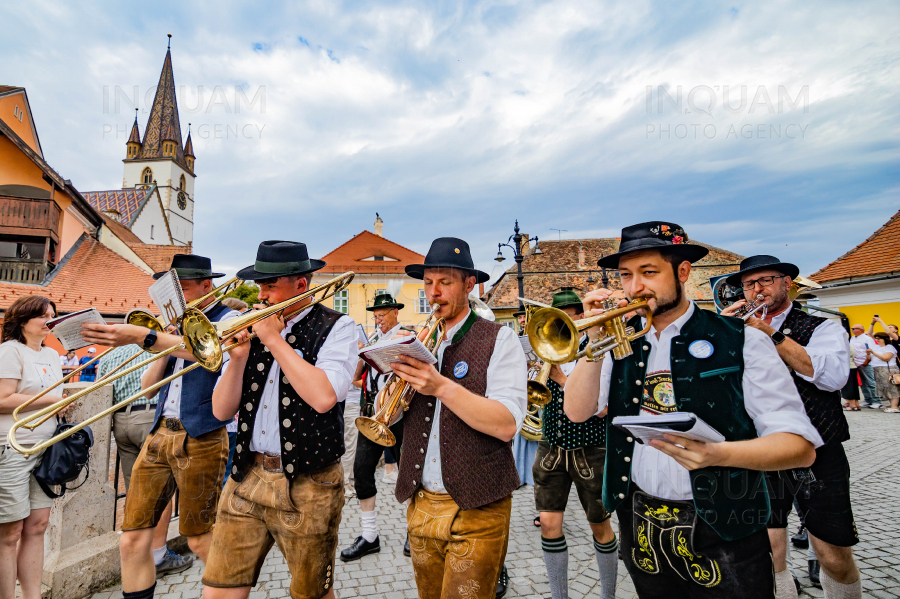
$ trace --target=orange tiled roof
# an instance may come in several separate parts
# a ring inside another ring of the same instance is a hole
[[[10,283],[0,283],[0,309],[6,310],[18,297],[25,295],[44,295],[54,301],[60,313],[67,313],[91,307],[95,307],[101,314],[116,317],[124,316],[128,311],[136,307],[150,308],[154,305],[147,292],[154,281],[151,276],[115,253],[95,239],[84,233],[42,285],[25,285]]]
[[[83,197],[88,201],[93,208],[102,213],[106,210],[116,210],[120,216],[120,223],[125,227],[131,227],[136,216],[140,211],[142,205],[148,198],[151,189],[132,188],[128,189],[82,192]]]
[[[322,258],[328,264],[321,272],[338,273],[352,270],[358,273],[373,273],[402,274],[406,265],[424,262],[424,256],[389,240],[368,231],[363,231],[346,242]],[[385,261],[364,260],[373,256],[383,256],[394,259]]]
[[[154,245],[139,243],[128,243],[127,245],[145,262],[156,272],[161,272],[169,269],[171,265],[172,259],[175,254],[188,254],[192,253],[191,243],[184,246]]]
[[[900,271],[900,210],[892,216],[890,220],[865,241],[815,273],[811,274],[810,278],[820,283],[853,277],[865,277],[896,272]]]
[[[526,298],[550,304],[553,293],[564,286],[574,287],[582,295],[589,290],[601,287],[601,268],[596,265],[600,257],[617,252],[619,239],[613,238],[577,240],[543,241],[539,243],[543,255],[527,254],[522,264],[524,277],[523,286]],[[686,288],[687,297],[699,301],[711,301],[711,290],[707,279],[711,277],[736,271],[743,256],[709,245],[693,241],[691,242],[709,248],[710,252],[706,257],[694,264]],[[518,306],[518,287],[515,262],[482,298],[493,309],[510,309]],[[614,271],[608,270],[609,288],[620,291],[621,286]],[[579,252],[584,249],[584,262],[579,266]],[[588,282],[589,277],[593,277],[593,282]]]

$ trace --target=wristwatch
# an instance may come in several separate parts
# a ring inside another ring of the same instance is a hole
[[[776,330],[770,336],[774,344],[777,345],[781,344],[786,338],[784,334]]]
[[[148,349],[152,348],[155,344],[157,340],[157,335],[156,331],[151,330],[144,339],[143,344],[143,349]]]

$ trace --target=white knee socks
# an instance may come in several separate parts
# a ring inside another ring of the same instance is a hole
[[[775,573],[776,593],[776,599],[797,599],[798,595],[794,581],[789,568],[786,568],[784,571]]]
[[[820,573],[821,582],[824,592],[825,599],[861,599],[861,579],[851,584],[843,584],[831,579],[823,569]]]
[[[374,542],[378,536],[377,527],[377,514],[375,510],[368,512],[361,512],[362,535],[365,540],[369,542]]]

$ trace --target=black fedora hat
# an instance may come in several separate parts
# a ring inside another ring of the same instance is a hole
[[[482,283],[488,281],[490,277],[487,273],[475,269],[468,244],[461,239],[450,237],[442,237],[433,241],[423,264],[412,264],[405,267],[406,274],[413,278],[423,279],[425,269],[432,268],[453,268],[466,271],[470,276],[475,276],[478,283]]]
[[[658,221],[652,221],[623,228],[618,252],[602,258],[598,261],[598,266],[609,268],[618,268],[619,259],[623,256],[638,251],[655,250],[666,253],[678,255],[693,263],[708,255],[709,250],[703,246],[690,244],[687,234],[682,227],[674,223]]]
[[[376,296],[374,299],[373,305],[366,308],[366,311],[373,311],[379,308],[386,308],[393,309],[391,308],[404,309],[404,304],[396,302],[390,294],[385,293]]]
[[[255,264],[238,271],[236,276],[241,279],[254,281],[273,278],[281,276],[306,274],[321,269],[327,264],[323,261],[309,258],[306,245],[298,242],[271,240],[260,243]]]
[[[799,268],[793,264],[781,262],[777,257],[766,255],[756,255],[744,259],[740,264],[740,270],[727,278],[726,282],[730,285],[741,287],[741,280],[743,275],[756,270],[775,270],[789,276],[793,279],[799,275]]]
[[[170,268],[175,270],[180,280],[190,280],[220,278],[225,274],[212,272],[210,259],[202,256],[190,254],[174,254]],[[162,272],[154,273],[153,278],[158,279],[168,272],[168,270]]]

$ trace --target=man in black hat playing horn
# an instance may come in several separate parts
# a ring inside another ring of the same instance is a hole
[[[599,362],[578,361],[566,384],[565,412],[573,421],[584,421],[608,408],[607,418],[643,415],[651,419],[676,412],[691,412],[721,434],[725,442],[702,442],[671,434],[640,445],[626,429],[607,425],[603,501],[607,510],[617,510],[623,559],[640,598],[725,597],[729,599],[774,596],[773,567],[766,525],[770,512],[763,471],[809,466],[822,440],[803,409],[803,404],[770,339],[756,329],[743,327],[743,322],[697,308],[684,292],[692,264],[708,254],[706,247],[690,244],[682,227],[672,223],[656,221],[624,228],[618,253],[601,259],[598,265],[618,270],[627,300],[646,299],[653,319],[647,335],[632,344],[632,354],[616,361],[608,355]],[[601,289],[590,292],[583,298],[587,316],[600,314],[610,291]],[[627,323],[636,330],[644,329],[647,310],[642,309]],[[587,331],[593,341],[601,334],[602,326]]]
[[[125,504],[120,543],[122,566],[123,595],[128,599],[147,599],[153,596],[157,572],[154,566],[156,555],[151,560],[151,547],[154,531],[175,491],[179,489],[179,531],[188,538],[188,546],[203,562],[207,560],[228,451],[227,419],[220,420],[214,416],[210,401],[219,373],[198,368],[160,388],[152,426],[133,467]],[[181,337],[166,333],[158,334],[141,327],[124,325],[86,325],[84,337],[106,345],[120,345],[132,343],[158,351],[181,343]],[[175,254],[171,266],[177,274],[185,299],[191,301],[199,299],[213,290],[212,279],[225,276],[212,271],[210,259],[202,256]],[[183,369],[186,361],[194,361],[190,352],[182,350],[152,364],[143,375],[141,383],[144,389]],[[212,323],[229,318],[237,314],[212,296],[197,306]],[[166,273],[161,271],[153,276],[157,279]]]
[[[357,360],[357,330],[352,318],[317,303],[311,307],[311,297],[253,325],[256,338],[233,349],[212,398],[214,414],[226,420],[239,412],[238,431],[231,475],[224,488],[208,562],[203,578],[205,599],[246,599],[274,542],[279,544],[292,576],[290,592],[293,599],[333,598],[334,562],[340,518],[344,500],[341,456],[344,452],[343,421],[336,404],[339,397],[346,397]],[[305,244],[285,241],[267,241],[260,244],[255,264],[236,273],[239,278],[258,282],[260,300],[271,305],[299,296],[309,289],[313,273],[326,264],[309,258]],[[235,340],[245,340],[249,334],[243,330]]]
[[[746,324],[771,338],[781,358],[788,367],[808,415],[825,443],[816,449],[816,458],[810,469],[766,472],[773,514],[768,524],[775,565],[778,597],[798,597],[787,563],[787,520],[796,499],[817,560],[810,559],[810,577],[815,583],[816,565],[821,566],[821,582],[827,598],[861,597],[861,584],[851,547],[859,541],[850,503],[850,468],[842,443],[850,438],[848,425],[842,409],[840,391],[846,383],[849,372],[849,352],[846,332],[838,322],[805,313],[798,302],[792,302],[789,295],[793,279],[800,273],[798,268],[773,256],[759,255],[742,260],[739,272],[728,277],[726,283],[742,287],[746,301],[755,302],[760,295],[768,308],[764,318],[749,317]],[[722,312],[728,316],[746,303],[743,299]]]
[[[363,435],[358,435],[353,471],[357,496],[360,502],[362,533],[351,546],[343,550],[340,555],[341,561],[353,561],[371,553],[381,552],[377,526],[375,472],[380,458],[384,453],[385,447],[370,440]],[[372,306],[368,306],[366,310],[372,312],[377,328],[369,343],[374,343],[383,339],[389,339],[402,330],[410,331],[399,324],[399,311],[405,305],[396,301],[390,294],[384,293],[376,296]],[[354,379],[362,381],[365,400],[363,415],[372,416],[380,406],[376,404],[376,396],[391,375],[380,375],[360,359]],[[403,437],[403,421],[402,417],[389,428],[396,438],[396,444],[390,448],[396,457],[400,455]]]
[[[398,501],[412,500],[407,512],[410,547],[419,598],[432,599],[451,596],[493,598],[507,548],[512,492],[520,485],[510,442],[523,424],[526,410],[526,357],[513,330],[480,318],[469,308],[468,295],[478,282],[488,281],[488,274],[475,269],[466,241],[450,237],[434,240],[423,264],[406,266],[406,274],[422,280],[429,305],[438,305],[434,316],[446,320],[446,336],[438,345],[436,366],[405,357],[403,363],[392,364],[394,371],[416,390],[405,418],[405,439],[396,491]]]

